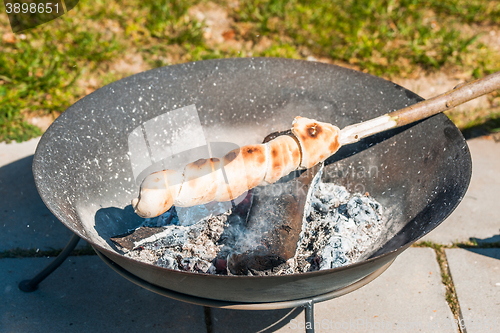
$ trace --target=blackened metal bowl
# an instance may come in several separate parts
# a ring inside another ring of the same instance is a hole
[[[322,63],[272,58],[245,58],[202,61],[154,69],[125,78],[101,88],[74,104],[53,123],[41,139],[34,158],[33,169],[37,188],[44,202],[60,221],[114,262],[138,277],[157,286],[192,296],[225,301],[258,303],[308,298],[341,289],[367,276],[391,261],[414,242],[438,226],[456,207],[466,192],[471,174],[471,157],[466,143],[460,132],[445,115],[440,114],[414,124],[367,138],[354,145],[344,147],[327,161],[325,179],[346,186],[352,191],[367,192],[384,206],[386,218],[386,231],[361,262],[339,268],[295,275],[254,277],[242,276],[215,276],[175,271],[143,263],[123,256],[108,239],[112,236],[123,233],[142,222],[133,212],[129,202],[139,193],[129,158],[128,138],[131,132],[149,120],[175,109],[195,104],[207,141],[215,142],[226,141],[241,145],[260,142],[270,132],[289,128],[294,117],[299,115],[335,124],[341,128],[406,106],[422,100],[419,96],[389,81],[353,70]]]

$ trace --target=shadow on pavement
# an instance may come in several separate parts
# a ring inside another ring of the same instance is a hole
[[[0,168],[0,251],[18,248],[28,249],[35,248],[43,250],[63,248],[72,234],[46,207],[36,189],[32,169],[33,154],[1,167]],[[81,242],[80,246],[85,245],[87,242]]]
[[[482,136],[489,135],[493,134],[495,137],[495,141],[497,141],[495,133],[500,129],[500,117],[492,117],[483,123],[470,127],[466,129],[462,130],[462,133],[467,140],[475,138]]]
[[[478,238],[471,238],[471,241],[475,241],[479,246],[490,247],[493,245],[495,245],[500,246],[500,234],[499,234],[491,237],[482,239]]]
[[[249,311],[237,310],[213,309],[211,311],[212,328],[215,327],[214,331],[219,333],[232,332],[250,333],[273,332],[290,325],[292,319],[296,318],[297,321],[304,321],[304,314],[300,314],[303,310],[302,306],[294,309],[268,310],[247,310]],[[297,330],[301,332],[306,330]]]
[[[467,250],[474,253],[478,254],[495,259],[496,259],[500,260],[500,248],[468,248]]]
[[[500,234],[491,237],[482,239],[478,238],[471,238],[470,241],[475,241],[478,245],[478,247],[462,247],[466,250],[496,259],[500,259]]]

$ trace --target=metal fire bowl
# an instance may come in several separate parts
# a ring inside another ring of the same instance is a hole
[[[138,186],[133,175],[128,153],[128,135],[144,122],[172,110],[195,103],[208,142],[232,142],[239,145],[258,143],[271,132],[290,128],[293,118],[299,115],[335,124],[340,127],[367,120],[422,100],[419,96],[389,81],[356,71],[322,63],[270,58],[208,60],[160,68],[137,74],[105,86],[75,103],[54,122],[41,139],[34,156],[33,171],[38,190],[45,203],[60,221],[114,262],[132,274],[156,286],[191,296],[224,301],[253,303],[286,301],[313,297],[344,288],[362,279],[391,261],[414,242],[438,226],[456,207],[465,193],[471,176],[471,158],[466,142],[459,131],[445,115],[440,114],[414,124],[365,139],[354,145],[344,147],[327,162],[324,179],[346,186],[352,191],[367,192],[382,204],[385,210],[386,231],[360,262],[340,268],[294,275],[254,277],[242,276],[215,276],[175,271],[125,258],[108,239],[112,236],[123,233],[141,223],[141,219],[133,213],[130,202],[138,193]]]

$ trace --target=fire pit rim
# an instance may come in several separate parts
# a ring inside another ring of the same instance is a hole
[[[181,68],[204,64],[217,64],[223,61],[245,62],[246,63],[253,61],[279,61],[291,63],[301,63],[307,66],[319,66],[329,68],[336,67],[349,72],[354,72],[358,75],[363,75],[385,81],[384,79],[368,74],[359,72],[334,65],[319,63],[313,63],[303,60],[281,59],[257,58],[234,58],[232,59],[216,59],[193,62],[171,66],[168,67]],[[105,252],[123,257],[123,259],[132,261],[136,264],[149,266],[155,269],[166,270],[177,274],[190,276],[195,275],[215,277],[209,274],[176,271],[161,267],[141,262],[125,257],[119,253],[111,251],[95,243],[86,235],[82,233],[71,224],[63,222],[66,219],[62,211],[55,210],[49,202],[47,197],[41,195],[42,200],[52,213],[68,228],[101,250]],[[428,233],[433,230],[428,230],[409,242],[401,245],[390,251],[353,264],[331,269],[313,272],[291,274],[287,276],[306,276],[327,275],[334,271],[340,272],[354,267],[358,267],[367,263],[372,263],[380,259],[394,256],[394,255],[403,251]],[[37,147],[33,161],[33,171],[36,187],[40,194],[43,192],[42,184],[38,180],[38,175],[42,162],[39,158],[41,149],[49,143],[51,131],[64,123],[65,118],[71,114],[75,110],[70,107],[67,114],[63,113],[49,128],[40,141]],[[281,278],[281,276],[222,276],[218,275],[217,279],[242,279],[249,278],[253,280],[264,280],[276,278]],[[466,191],[464,190],[459,198],[443,218],[433,227],[437,227],[441,223],[449,216],[462,200]],[[161,69],[151,69],[151,70],[133,75],[121,80],[132,80],[132,78],[147,74],[156,73]],[[430,117],[440,119],[454,127],[453,123],[444,115],[440,114]],[[466,153],[469,157],[466,163],[470,170],[471,163],[469,150],[462,136],[465,145]],[[471,173],[469,173],[467,179],[466,189],[470,183]],[[74,104],[83,103],[84,99],[95,94],[95,92]],[[399,86],[391,82],[394,86]]]

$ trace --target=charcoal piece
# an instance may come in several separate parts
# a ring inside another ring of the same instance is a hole
[[[337,251],[331,253],[330,252],[328,256],[323,255],[322,260],[319,267],[320,270],[329,269],[339,267],[344,265],[351,261],[346,257],[345,253],[344,253]]]
[[[156,264],[161,267],[167,268],[170,269],[177,270],[179,269],[178,264],[177,256],[176,253],[168,249],[162,254],[164,255],[160,258],[159,258]]]
[[[271,253],[267,248],[258,248],[260,249],[251,250],[241,254],[235,254],[231,255],[228,261],[228,267],[233,275],[247,275],[250,273],[253,275],[263,275],[256,272],[263,272],[279,266],[286,262],[281,255]]]
[[[346,253],[351,250],[352,246],[350,241],[344,238],[336,236],[335,237],[331,237],[328,243],[324,248],[321,255],[322,259],[318,269],[328,269],[342,266],[350,260],[346,257]]]
[[[282,262],[284,263],[274,265],[273,267],[263,270],[249,270],[249,274],[247,275],[258,276],[269,276],[276,275],[293,274],[293,272],[287,262]]]
[[[227,259],[217,258],[214,260],[214,264],[216,271],[217,274],[227,274]]]
[[[181,269],[186,271],[193,272],[204,273],[208,273],[212,274],[215,273],[215,267],[210,263],[206,261],[196,257],[188,257],[180,260],[180,265]]]
[[[163,248],[179,246],[185,243],[187,239],[187,232],[186,228],[181,227],[177,226],[172,226],[165,228],[162,232],[141,240],[135,243],[136,247],[142,245],[146,248],[154,250],[163,249]]]
[[[279,182],[254,191],[252,208],[248,217],[245,239],[241,240],[239,246],[239,254],[234,254],[229,258],[228,267],[232,274],[247,274],[252,271],[261,271],[270,270],[282,264],[295,255],[305,215],[305,207],[310,205],[311,196],[321,177],[322,165],[318,165],[299,175],[295,174]]]
[[[165,228],[145,227],[140,227],[128,233],[122,235],[118,235],[110,238],[110,240],[124,248],[128,250],[132,250],[136,247],[135,244],[140,241],[163,231]]]
[[[296,266],[297,273],[298,272],[308,272],[311,266],[311,262],[310,264],[304,257],[300,256],[298,256],[296,260],[297,261]]]
[[[193,225],[191,225],[189,229],[188,234],[189,239],[196,239],[200,237],[206,229],[208,224],[206,220],[202,220]]]
[[[246,222],[248,218],[253,202],[253,189],[250,189],[246,194],[242,194],[240,197],[236,198],[235,202],[237,203],[233,208],[232,213],[232,217],[241,219],[241,220]]]
[[[348,201],[346,206],[348,215],[353,219],[357,225],[368,223],[375,223],[380,220],[378,212],[380,205],[368,197],[356,195]]]
[[[158,259],[158,260],[156,264],[160,267],[169,268],[167,269],[177,270],[178,268],[177,260],[173,258],[165,256]]]
[[[317,191],[315,194],[313,201],[319,202],[328,206],[329,212],[332,208],[336,208],[341,205],[346,204],[349,200],[350,194],[345,187],[340,186],[330,183],[320,183]],[[320,203],[315,203],[318,205]]]
[[[184,227],[174,226],[167,227],[162,227],[158,228],[152,227],[140,227],[124,235],[111,237],[110,240],[128,250],[132,250],[142,245],[147,246],[154,250],[160,248],[170,247],[180,245],[186,241],[187,237],[186,229]]]

